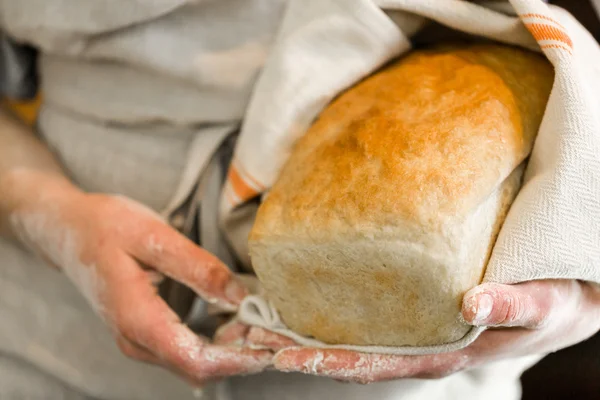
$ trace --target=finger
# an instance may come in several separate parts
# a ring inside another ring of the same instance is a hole
[[[402,378],[429,377],[441,377],[465,368],[469,364],[470,358],[465,352],[460,352],[423,356],[402,356],[361,353],[345,350],[299,348],[284,349],[275,355],[273,362],[276,369],[286,372],[297,372],[328,377],[333,379],[361,383],[368,383]]]
[[[145,348],[155,356],[167,364],[199,381],[216,377],[223,377],[236,374],[245,374],[260,371],[270,364],[272,354],[267,351],[255,351],[223,346],[210,346],[197,335],[179,321],[176,315],[156,293],[156,289],[150,285],[141,270],[139,283],[133,284],[129,283],[123,290],[124,296],[120,299],[118,325],[121,333],[129,340]],[[136,299],[133,308],[131,299]]]
[[[251,327],[246,339],[246,347],[261,349],[259,348],[269,349],[274,351],[278,351],[285,348],[293,347],[298,345],[295,341],[289,338],[270,331],[260,327]]]
[[[465,294],[462,307],[462,315],[467,323],[477,326],[512,327],[518,326],[529,328],[539,328],[546,322],[554,306],[560,307],[557,301],[564,290],[562,281],[533,281],[527,283],[512,285],[506,285],[491,283],[485,283],[471,290]]]
[[[152,270],[147,270],[146,273],[148,281],[154,286],[158,286],[163,282],[165,278],[164,275],[156,271]]]
[[[248,291],[233,275],[226,265],[214,256],[196,245],[191,241],[167,225],[153,219],[149,219],[146,226],[139,232],[144,232],[144,235],[133,242],[132,256],[170,277],[188,286],[210,303],[217,304],[229,310],[235,310]]]
[[[181,323],[158,317],[147,317],[139,322],[138,333],[135,335],[142,345],[158,356],[167,363],[200,381],[233,375],[257,372],[269,365],[272,355],[266,351],[255,351],[224,346],[211,346],[202,340]]]
[[[250,329],[250,327],[239,322],[240,321],[233,320],[228,323],[220,327],[215,334],[213,341],[214,344],[226,346],[231,346],[231,345],[240,347],[244,345],[246,336]]]
[[[539,347],[539,339],[538,331],[519,327],[508,329],[493,329],[483,332],[468,348],[471,353],[476,355],[477,358],[487,361],[493,361],[509,357],[516,357],[531,354],[532,349],[536,349],[536,353],[542,354],[545,351]]]
[[[117,345],[122,353],[129,358],[142,362],[157,365],[162,365],[162,361],[151,353],[145,349],[135,344],[122,336],[118,336],[116,340]]]
[[[151,267],[139,261],[138,260],[139,267],[145,271],[149,281],[154,285],[157,286],[161,284],[164,280],[165,278],[164,274],[163,274]]]
[[[568,329],[557,329],[553,326],[549,329],[533,330],[525,328],[496,329],[488,330],[480,335],[478,339],[466,349],[481,362],[488,362],[508,358],[513,358],[535,354],[548,354],[576,344],[592,336],[597,333],[599,324],[576,316],[565,322]]]
[[[216,333],[213,342],[214,344],[244,346],[255,349],[266,349],[276,351],[289,347],[297,346],[297,343],[291,339],[259,327],[250,327],[238,321],[234,320],[219,328]]]

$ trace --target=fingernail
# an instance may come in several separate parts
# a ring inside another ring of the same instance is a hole
[[[232,279],[227,285],[224,292],[227,299],[236,305],[240,304],[243,299],[248,295],[247,289],[239,282],[235,279]]]
[[[490,315],[492,311],[494,301],[491,295],[484,293],[478,296],[477,301],[477,310],[472,323],[477,324],[484,322]]]

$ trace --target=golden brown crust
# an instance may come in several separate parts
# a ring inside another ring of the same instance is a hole
[[[510,47],[495,45],[475,45],[467,47],[416,51],[340,95],[323,112],[296,147],[265,202],[260,206],[249,242],[252,263],[268,295],[291,330],[331,343],[366,345],[436,345],[460,339],[470,328],[458,318],[463,294],[481,281],[493,243],[510,205],[519,189],[523,163],[532,147],[553,81],[552,67],[542,56]]]
[[[511,47],[494,45],[477,45],[459,50],[416,51],[342,94],[326,108],[304,137],[300,140],[265,202],[260,209],[250,240],[266,235],[272,240],[279,234],[285,237],[292,235],[291,227],[309,227],[316,234],[333,229],[354,230],[359,223],[363,228],[394,225],[399,221],[413,221],[429,230],[445,215],[455,216],[466,213],[483,200],[530,152],[552,83],[553,69],[542,56]]]

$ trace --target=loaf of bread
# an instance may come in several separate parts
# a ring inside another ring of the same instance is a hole
[[[449,343],[462,338],[471,328],[459,318],[463,293],[481,282],[495,239],[510,206],[520,187],[525,163],[536,137],[553,81],[553,68],[543,56],[509,46],[481,44],[444,47],[415,51],[344,92],[327,107],[296,146],[264,203],[260,207],[249,241],[252,264],[268,296],[290,330],[332,344],[396,346],[419,346]]]

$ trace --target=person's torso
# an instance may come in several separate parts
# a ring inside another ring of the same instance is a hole
[[[86,190],[124,194],[159,211],[166,206],[178,185],[184,170],[194,156],[190,149],[195,139],[214,126],[236,126],[241,121],[255,82],[267,56],[284,11],[286,0],[19,0],[0,0],[1,27],[17,40],[31,44],[40,50],[39,68],[44,102],[38,123],[41,136],[59,157],[74,180]],[[514,368],[518,361],[493,367],[490,371],[478,370],[438,381],[411,380],[361,386],[295,374],[267,373],[257,376],[235,378],[219,388],[219,400],[263,399],[294,400],[335,398],[354,399],[408,400],[426,398],[463,399],[480,398],[493,387],[500,399],[518,398],[517,379],[524,367]],[[500,372],[503,379],[493,378]]]
[[[159,210],[165,207],[178,184],[185,166],[189,163],[191,142],[206,128],[217,125],[234,126],[240,122],[259,72],[266,59],[284,10],[286,0],[229,0],[225,1],[167,0],[58,0],[42,2],[34,0],[13,1],[1,0],[0,5],[1,27],[16,40],[33,45],[40,50],[39,67],[43,104],[38,123],[41,135],[58,155],[73,179],[84,188],[91,191],[121,193]]]

